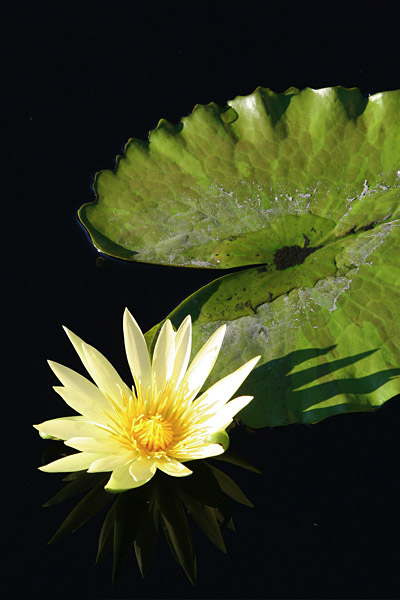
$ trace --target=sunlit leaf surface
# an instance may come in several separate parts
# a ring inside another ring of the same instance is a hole
[[[314,423],[339,413],[372,410],[400,392],[400,260],[399,224],[395,221],[353,237],[344,251],[339,242],[309,257],[303,264],[278,273],[272,268],[259,267],[233,273],[212,282],[191,296],[168,316],[176,326],[187,313],[193,317],[193,352],[197,351],[213,331],[223,323],[228,323],[225,339],[213,374],[209,377],[209,383],[237,368],[244,361],[260,353],[263,358],[237,393],[254,395],[254,399],[239,415],[251,427],[275,426],[296,423]],[[158,329],[157,325],[147,335],[150,345]],[[335,246],[338,253],[331,252]]]
[[[398,205],[399,181],[400,91],[384,92],[367,98],[357,89],[336,87],[319,90],[290,88],[281,95],[260,87],[251,95],[237,98],[222,108],[214,104],[196,106],[192,114],[175,126],[162,119],[150,134],[148,142],[132,139],[126,144],[125,155],[118,158],[116,170],[97,173],[95,184],[96,201],[82,206],[79,215],[97,247],[104,252],[125,259],[170,265],[224,268],[263,263],[273,264],[276,250],[288,245],[315,247],[328,244],[347,233],[386,219]]]

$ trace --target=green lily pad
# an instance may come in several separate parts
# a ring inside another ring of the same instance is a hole
[[[326,244],[354,229],[359,229],[383,220],[398,207],[400,155],[400,91],[385,92],[366,98],[356,89],[334,87],[320,90],[290,88],[281,95],[260,87],[251,95],[237,98],[221,108],[214,103],[196,106],[192,114],[175,126],[162,119],[150,134],[148,142],[132,139],[126,144],[124,156],[118,157],[116,169],[97,173],[94,186],[96,201],[83,205],[78,215],[98,249],[115,257],[142,262],[182,266],[225,268],[274,262],[275,251],[286,246],[308,244],[311,249]]]
[[[400,392],[400,219],[392,218],[371,229],[352,234],[331,243],[305,258],[303,263],[278,272],[275,266],[263,266],[235,272],[215,280],[199,290],[179,305],[169,316],[176,328],[187,314],[191,314],[193,321],[193,353],[197,352],[215,329],[226,322],[227,331],[219,358],[207,382],[207,387],[259,353],[263,357],[237,393],[254,395],[254,399],[239,415],[251,427],[275,426],[296,423],[314,423],[339,413],[372,410]],[[147,333],[148,344],[153,345],[159,325]]]
[[[371,410],[400,392],[400,260],[400,90],[364,97],[359,90],[336,87],[319,90],[291,88],[281,95],[260,87],[250,96],[236,98],[223,108],[213,104],[198,107],[176,127],[162,120],[146,142],[130,140],[114,171],[102,171],[95,180],[96,201],[82,206],[78,215],[99,249],[114,256],[144,262],[173,265],[216,268],[251,267],[217,279],[185,300],[169,317],[177,327],[188,313],[192,314],[195,352],[223,322],[228,325],[224,346],[207,386],[259,353],[263,358],[239,391],[255,397],[240,415],[250,427],[313,423],[338,413]],[[158,325],[146,335],[151,347],[158,330]]]

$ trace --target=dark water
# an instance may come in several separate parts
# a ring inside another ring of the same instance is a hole
[[[365,93],[400,87],[399,77],[392,68],[396,39],[393,14],[371,14],[351,3],[332,9],[250,2],[248,9],[238,2],[172,3],[159,8],[142,2],[17,3],[7,28],[5,125],[15,124],[9,147],[10,164],[3,174],[3,233],[7,241],[2,262],[9,313],[5,324],[7,364],[3,402],[9,420],[3,430],[6,457],[3,475],[3,524],[7,582],[14,598],[390,598],[400,596],[398,572],[400,521],[399,458],[400,404],[393,400],[375,414],[342,416],[315,426],[258,431],[253,436],[242,430],[232,431],[230,443],[264,471],[260,476],[234,467],[227,469],[256,505],[251,509],[231,502],[236,531],[224,533],[229,555],[222,555],[193,527],[198,563],[198,583],[193,589],[160,537],[152,571],[143,581],[133,558],[129,560],[117,586],[111,589],[111,561],[94,566],[99,521],[91,523],[65,541],[50,547],[45,545],[73,504],[44,509],[40,505],[58,490],[61,477],[36,471],[45,445],[30,424],[67,414],[63,402],[50,388],[57,383],[45,361],[49,358],[81,371],[81,365],[62,330],[63,323],[105,354],[129,381],[122,340],[122,311],[127,305],[144,331],[159,321],[186,296],[215,277],[215,273],[112,262],[96,267],[97,254],[76,219],[76,209],[92,198],[91,183],[96,170],[114,167],[114,159],[130,136],[144,138],[162,116],[175,123],[197,103],[220,102],[251,92],[259,83],[280,92],[291,85],[321,87],[329,85],[360,86]]]

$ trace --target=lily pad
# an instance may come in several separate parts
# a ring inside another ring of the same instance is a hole
[[[225,343],[208,385],[260,353],[262,359],[240,390],[255,397],[240,415],[249,426],[257,427],[316,422],[338,413],[371,410],[400,392],[400,135],[400,90],[364,97],[359,90],[336,87],[319,90],[291,88],[281,95],[260,87],[250,96],[236,98],[223,107],[212,104],[198,107],[176,127],[162,120],[146,142],[130,140],[114,171],[103,171],[95,177],[96,200],[80,208],[79,216],[99,250],[120,258],[169,265],[216,268],[251,267],[216,279],[187,299],[169,316],[176,327],[189,312],[193,318],[194,353],[220,324],[227,323]],[[146,336],[151,347],[158,329],[157,325]]]
[[[400,392],[400,219],[393,219],[371,229],[336,241],[308,256],[302,264],[278,272],[275,267],[258,267],[235,272],[215,280],[190,296],[168,316],[177,327],[187,314],[191,314],[193,321],[193,353],[197,352],[211,333],[223,323],[227,323],[227,331],[218,360],[207,382],[207,386],[234,370],[255,355],[261,354],[261,360],[237,393],[254,395],[254,399],[239,415],[251,427],[287,425],[293,423],[314,423],[340,413],[372,410]],[[159,325],[147,333],[148,345],[153,346]]]
[[[222,108],[211,102],[208,106],[199,105],[176,126],[162,119],[150,134],[148,142],[132,139],[127,142],[124,156],[118,157],[116,169],[103,171],[96,175],[94,186],[96,201],[83,205],[78,215],[98,249],[115,257],[142,262],[182,266],[224,268],[258,264],[272,264],[277,250],[290,244],[315,248],[333,241],[354,229],[359,230],[387,218],[398,207],[400,155],[400,91],[383,92],[367,98],[357,89],[334,87],[320,90],[290,88],[281,95],[260,87],[251,95],[237,98]]]

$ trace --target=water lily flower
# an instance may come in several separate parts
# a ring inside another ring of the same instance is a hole
[[[159,334],[151,361],[145,339],[133,316],[125,309],[123,327],[126,352],[134,383],[131,390],[122,380],[114,368],[102,354],[70,331],[64,328],[77,353],[95,384],[69,368],[51,361],[49,365],[63,385],[54,388],[67,404],[81,415],[50,420],[35,426],[43,436],[64,440],[65,444],[79,451],[39,468],[47,472],[70,472],[86,470],[90,473],[113,472],[104,488],[110,492],[117,493],[143,485],[150,480],[158,469],[171,476],[187,476],[193,472],[183,463],[222,454],[226,448],[215,442],[215,434],[226,429],[236,414],[252,400],[252,396],[242,396],[229,401],[260,358],[256,357],[197,396],[214,365],[220,350],[226,327],[220,327],[203,346],[188,367],[191,350],[192,327],[190,315],[186,317],[175,333],[169,320],[165,321]]]

